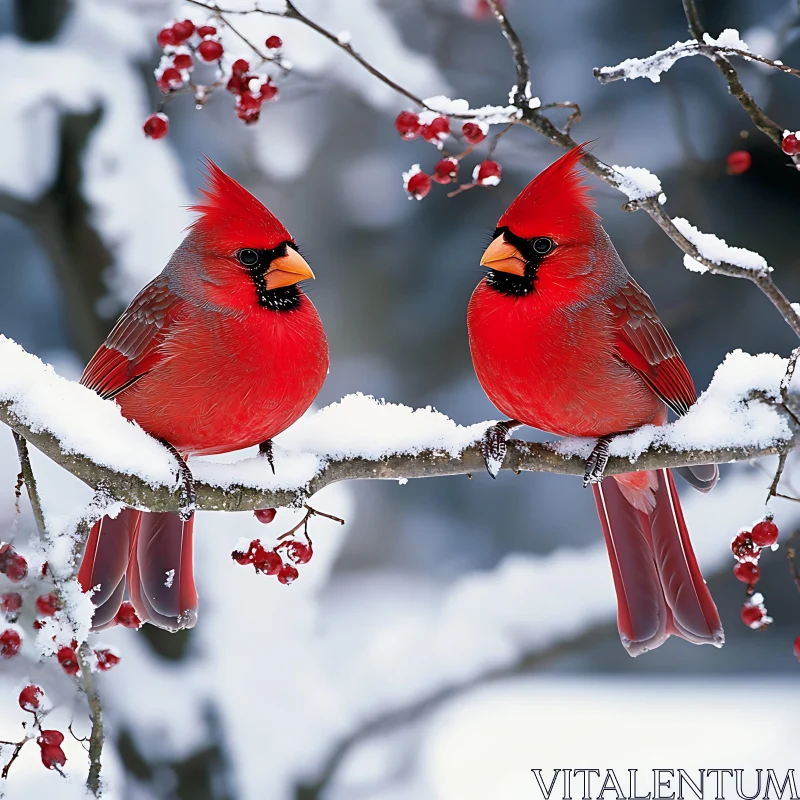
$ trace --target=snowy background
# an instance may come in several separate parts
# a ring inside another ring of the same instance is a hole
[[[196,565],[202,614],[195,630],[174,636],[151,628],[102,634],[123,653],[122,664],[99,679],[109,735],[104,764],[110,798],[281,800],[462,800],[537,796],[530,768],[693,766],[791,767],[797,668],[790,643],[800,631],[800,604],[781,549],[762,558],[763,589],[774,626],[755,634],[738,621],[743,591],[731,574],[730,538],[761,515],[773,463],[723,468],[723,481],[709,497],[684,492],[689,527],[728,635],[723,651],[676,641],[633,661],[618,643],[611,578],[592,499],[575,479],[543,474],[486,476],[330,487],[314,504],[347,520],[345,527],[314,519],[315,557],[290,589],[234,565],[228,555],[240,537],[276,535],[293,523],[286,511],[267,530],[249,514],[199,514]],[[309,289],[329,335],[333,363],[319,405],[359,390],[416,407],[432,404],[463,425],[497,416],[471,372],[465,325],[466,303],[480,275],[479,255],[497,219],[525,182],[560,153],[530,131],[514,130],[495,153],[505,170],[503,183],[448,199],[440,189],[420,203],[407,201],[399,175],[413,163],[435,161],[430,144],[401,141],[391,121],[406,104],[339,51],[292,22],[261,20],[251,29],[256,40],[279,33],[295,69],[256,126],[244,127],[222,93],[198,113],[187,96],[170,105],[171,134],[157,143],[143,139],[140,124],[157,103],[155,34],[164,22],[186,10],[166,0],[21,0],[0,5],[0,272],[0,331],[75,379],[126,303],[160,269],[182,236],[205,152],[267,203],[303,245],[318,278]],[[721,75],[705,59],[683,59],[656,85],[646,81],[599,86],[590,68],[653,52],[687,36],[679,2],[509,0],[508,8],[531,59],[534,95],[580,102],[585,120],[575,131],[606,163],[645,166],[661,177],[671,214],[764,255],[790,299],[800,298],[800,263],[795,239],[797,174],[727,95]],[[354,45],[385,72],[424,97],[443,93],[479,104],[504,104],[514,75],[505,43],[493,22],[475,19],[468,0],[297,0],[303,12],[335,31],[349,30]],[[652,296],[701,390],[729,351],[789,353],[797,342],[765,298],[746,282],[694,274],[682,268],[682,255],[643,214],[623,214],[620,194],[594,181],[599,212],[625,263]],[[735,26],[754,50],[794,65],[800,63],[796,3],[785,0],[728,0],[700,5],[709,31]],[[64,729],[74,708],[79,735],[88,727],[72,681],[50,665],[19,658],[0,664],[0,739],[16,738],[21,717],[14,690],[26,676],[40,682],[60,705],[54,720]],[[8,797],[79,797],[84,768],[79,744],[67,742],[69,781],[44,771],[32,744],[12,770]],[[742,66],[742,77],[768,113],[791,129],[800,127],[797,79]],[[87,489],[43,458],[34,459],[47,510],[54,517],[72,513],[89,498]],[[11,526],[16,462],[11,436],[0,429],[0,539]],[[744,747],[750,721],[735,708],[742,694],[756,705],[761,750]],[[753,168],[742,176],[725,175],[726,154],[741,147],[753,153]],[[800,505],[776,505],[777,521],[785,534],[800,524]],[[34,523],[26,514],[16,537],[23,550]]]

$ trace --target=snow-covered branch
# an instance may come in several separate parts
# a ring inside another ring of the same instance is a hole
[[[478,473],[485,467],[478,442],[489,422],[463,427],[431,408],[417,410],[355,394],[306,417],[276,440],[275,475],[263,457],[246,457],[232,463],[201,460],[193,462],[198,509],[240,511],[271,507],[298,506],[320,489],[337,481],[367,479],[399,480]],[[0,336],[0,419],[60,465],[92,487],[105,489],[116,501],[159,512],[179,509],[181,483],[173,457],[160,443],[123,418],[117,405],[62,377],[7,338]],[[788,451],[800,444],[800,433],[781,401],[781,382],[786,372],[787,360],[768,354],[753,357],[738,351],[729,355],[707,390],[689,415],[663,428],[649,426],[615,440],[607,472],[611,474],[647,469],[744,460]],[[504,469],[582,475],[591,440],[568,439],[549,444],[511,441]]]

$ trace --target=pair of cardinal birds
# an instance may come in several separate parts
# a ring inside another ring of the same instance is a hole
[[[696,400],[696,391],[686,366],[648,296],[627,272],[596,214],[578,169],[584,146],[571,150],[532,180],[504,214],[480,263],[488,270],[471,298],[466,319],[476,375],[490,399],[508,419],[490,428],[481,443],[488,470],[497,474],[511,430],[525,424],[556,435],[598,438],[583,483],[592,485],[612,568],[618,603],[618,625],[623,645],[633,656],[658,646],[673,634],[697,644],[723,644],[719,616],[695,559],[672,474],[665,469],[602,478],[611,436],[649,424],[665,424],[668,408],[683,415]],[[116,400],[124,416],[167,445],[177,458],[226,452],[258,444],[271,461],[271,439],[301,418],[320,390],[328,369],[328,346],[320,318],[299,284],[314,276],[288,231],[264,205],[209,160],[204,202],[192,209],[200,215],[162,272],[136,296],[85,370],[81,382],[102,397]],[[95,630],[112,625],[126,591],[140,619],[172,631],[195,625],[198,605],[192,565],[193,516],[128,510],[93,525],[78,575],[84,591],[93,591]],[[705,492],[715,484],[719,473],[714,465],[684,472],[690,483]]]

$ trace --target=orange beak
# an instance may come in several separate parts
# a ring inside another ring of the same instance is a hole
[[[494,270],[502,271],[524,277],[526,262],[519,250],[505,239],[504,235],[500,234],[489,246],[483,254],[480,264]]]
[[[298,252],[292,248],[287,247],[286,255],[273,259],[266,273],[266,288],[270,290],[295,284],[303,280],[315,278],[311,268]]]

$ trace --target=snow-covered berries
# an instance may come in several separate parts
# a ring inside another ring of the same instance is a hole
[[[47,594],[39,596],[35,602],[37,612],[42,616],[52,616],[60,609],[60,603],[54,591]]]
[[[295,565],[302,565],[308,563],[314,554],[310,539],[305,542],[292,539],[281,542],[269,551],[264,547],[259,539],[255,539],[231,553],[233,560],[242,565],[252,564],[257,573],[277,576],[279,582],[287,585],[300,577]]]
[[[57,652],[57,659],[63,670],[69,675],[73,675],[77,674],[80,668],[75,650],[71,647],[63,646]]]
[[[29,684],[22,689],[18,698],[18,702],[21,709],[32,713],[39,709],[44,695],[44,691],[40,686],[33,684]]]
[[[797,134],[800,132],[795,132],[793,133],[788,133],[783,137],[781,147],[783,152],[787,155],[792,156],[800,153],[800,138]]]
[[[462,133],[466,141],[471,145],[476,145],[483,141],[486,137],[486,132],[483,125],[482,127],[479,123],[471,122],[466,122],[462,127]]]
[[[435,165],[432,177],[433,180],[441,184],[447,184],[457,179],[458,165],[458,161],[454,158],[448,157],[442,159]]]
[[[145,121],[143,128],[145,136],[151,139],[159,139],[165,137],[168,131],[168,119],[166,115],[162,113],[156,113],[149,116]]]
[[[415,165],[410,172],[404,174],[404,182],[405,188],[411,198],[418,200],[423,199],[430,191],[432,185],[430,176],[420,170],[419,165]]]
[[[733,571],[736,578],[740,581],[750,586],[755,585],[760,578],[760,569],[757,564],[750,562],[739,562],[734,567]]]
[[[265,44],[266,48],[270,50],[276,50],[281,48],[283,44],[282,40],[279,36],[275,35],[271,35],[266,39]]]
[[[450,135],[450,126],[448,118],[443,116],[436,116],[427,124],[421,126],[419,133],[424,140],[430,143],[435,143],[440,146],[442,141]]]
[[[501,180],[502,170],[501,166],[498,162],[491,160],[485,160],[475,167],[473,174],[473,179],[476,184],[483,186],[494,186],[499,184]]]
[[[258,509],[254,511],[254,515],[258,521],[264,524],[268,524],[272,522],[277,514],[276,509],[272,508],[266,509]]]
[[[395,119],[395,127],[404,140],[414,140],[418,135],[421,127],[419,117],[417,114],[411,111],[401,111]]]
[[[94,651],[95,656],[97,660],[97,668],[102,671],[107,671],[117,665],[120,661],[120,656],[115,652],[108,648],[101,648]]]
[[[1,611],[10,616],[16,615],[21,610],[23,600],[21,595],[17,592],[9,592],[0,595],[0,611]]]
[[[207,37],[214,36],[216,35],[217,31],[216,27],[209,25],[205,25],[197,28],[197,33],[200,38],[203,39]]]
[[[25,579],[28,573],[28,566],[27,561],[24,556],[17,552],[11,544],[4,543],[0,545],[0,573],[4,573],[11,582],[18,583]]]
[[[58,730],[49,729],[47,730],[42,730],[40,735],[37,739],[37,744],[39,745],[41,758],[43,764],[47,769],[51,769],[64,766],[67,760],[61,746],[64,740],[64,735]]]
[[[220,42],[213,39],[205,39],[197,46],[197,54],[205,62],[209,63],[220,60],[224,52],[223,46]]]
[[[8,627],[0,633],[0,657],[5,658],[10,658],[16,655],[19,651],[22,642],[22,638],[18,630],[12,627]]]
[[[771,516],[770,516],[753,526],[751,536],[754,544],[761,548],[770,547],[776,543],[779,535],[779,531]]]

